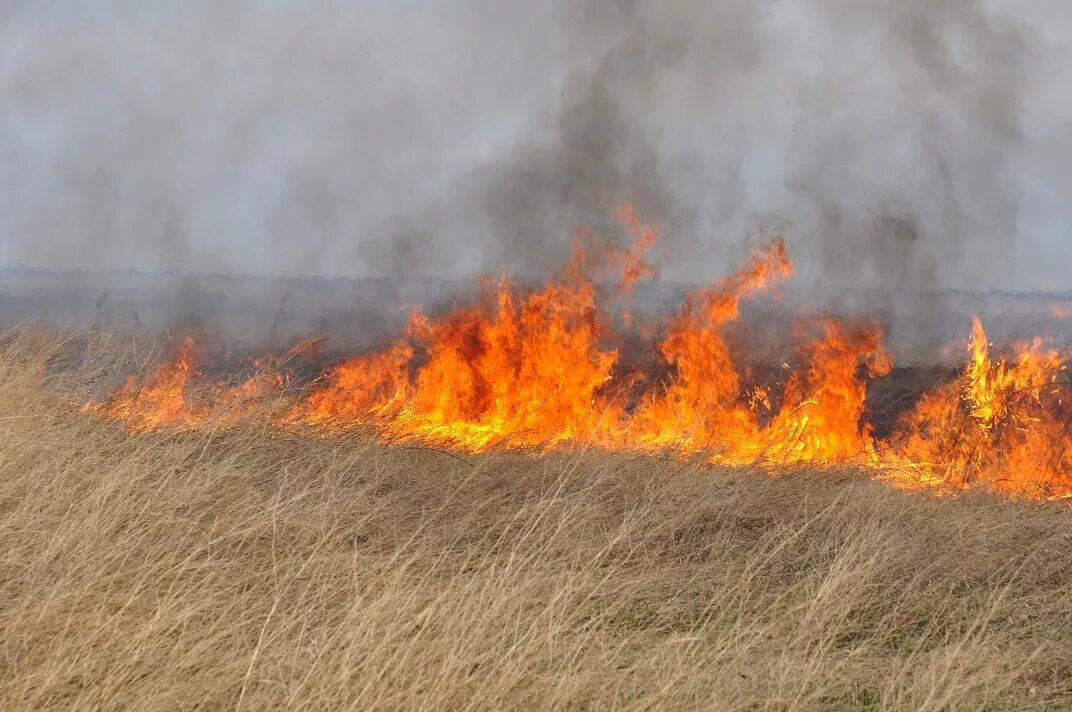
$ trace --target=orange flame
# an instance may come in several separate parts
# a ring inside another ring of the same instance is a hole
[[[740,299],[769,288],[792,274],[792,265],[787,256],[784,241],[779,239],[762,251],[752,255],[738,272],[720,281],[712,288],[689,296],[681,312],[671,325],[659,348],[661,355],[675,371],[674,378],[664,389],[645,398],[624,430],[628,441],[646,449],[672,448],[685,452],[712,451],[731,461],[755,459],[747,453],[758,440],[758,425],[755,410],[740,402],[741,380],[722,333],[722,327],[738,318]]]
[[[122,420],[134,431],[149,431],[165,426],[192,425],[202,421],[205,415],[203,409],[189,402],[187,391],[190,378],[198,374],[200,356],[194,339],[188,336],[184,338],[172,359],[162,364],[142,382],[132,375],[106,402],[90,402],[82,409],[98,411],[111,418]]]
[[[847,326],[833,319],[825,319],[824,337],[800,350],[803,368],[792,373],[786,386],[785,404],[770,429],[768,457],[785,463],[843,461],[862,457],[873,463],[877,458],[869,424],[862,422],[865,408],[866,383],[857,373],[862,366],[869,378],[887,375],[893,364],[881,345],[885,336],[881,328],[871,325]]]
[[[228,424],[240,422],[253,411],[259,411],[270,405],[278,405],[278,398],[290,382],[290,375],[283,367],[283,359],[271,356],[251,360],[249,364],[252,374],[236,383],[226,380],[199,387],[195,380],[201,374],[202,350],[192,336],[185,336],[172,357],[165,361],[142,381],[133,375],[103,402],[91,401],[83,406],[83,411],[93,411],[123,422],[134,432],[145,432],[165,428],[193,428],[210,421]],[[315,348],[315,342],[303,341],[288,353],[287,357],[309,352]]]
[[[1002,492],[1049,498],[1072,496],[1072,453],[1068,448],[1072,415],[1067,402],[1067,386],[1063,378],[1067,358],[1055,350],[1045,348],[1041,340],[1016,345],[1013,361],[992,357],[985,330],[979,320],[975,318],[969,347],[970,359],[959,379],[925,394],[914,411],[904,419],[892,446],[899,459],[916,464],[921,471],[920,482],[938,488],[960,490],[979,485]],[[901,483],[911,485],[911,478],[901,477]]]
[[[1072,318],[1072,304],[1064,303],[1055,303],[1050,306],[1050,312],[1052,316],[1058,319],[1065,319]]]
[[[455,307],[438,317],[414,312],[404,335],[382,350],[344,358],[294,396],[288,358],[315,358],[313,342],[300,344],[282,357],[269,356],[252,362],[253,376],[192,387],[203,378],[202,353],[193,339],[185,338],[171,359],[141,382],[134,377],[105,400],[85,406],[138,431],[251,421],[255,411],[279,427],[309,427],[325,433],[371,429],[392,440],[416,440],[472,451],[501,447],[543,449],[571,446],[671,452],[727,464],[859,463],[898,486],[953,492],[975,487],[1038,498],[1072,497],[1072,455],[1068,447],[1072,417],[1064,380],[1067,356],[1037,341],[1016,345],[1010,358],[994,355],[980,320],[974,320],[967,363],[957,378],[927,390],[884,439],[876,439],[867,406],[868,385],[892,369],[881,326],[826,318],[802,325],[784,381],[760,382],[735,357],[729,328],[741,319],[741,301],[777,289],[794,271],[781,237],[749,256],[737,271],[690,295],[653,345],[654,363],[641,367],[625,359],[608,302],[618,304],[625,328],[634,328],[623,303],[637,282],[657,275],[646,256],[660,234],[625,205],[617,216],[633,243],[628,250],[599,249],[591,232],[580,232],[570,261],[542,287],[526,290],[507,277],[484,282],[473,304]],[[616,283],[607,289],[596,280],[610,275]]]

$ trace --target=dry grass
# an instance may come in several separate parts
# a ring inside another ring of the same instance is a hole
[[[731,470],[703,471],[656,459],[579,453],[542,459],[497,455],[460,459],[434,450],[383,447],[359,441],[305,439],[253,430],[134,436],[71,408],[66,396],[97,376],[89,366],[55,375],[48,366],[69,349],[62,344],[24,335],[7,339],[0,357],[0,709],[30,708],[599,709],[1059,709],[1072,706],[1072,512],[1065,506],[1008,502],[980,495],[943,501],[893,491],[858,475],[796,472],[770,478]]]

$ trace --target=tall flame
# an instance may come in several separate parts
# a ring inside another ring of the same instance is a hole
[[[772,425],[767,455],[781,462],[845,461],[861,457],[872,463],[877,459],[869,425],[864,422],[866,383],[858,374],[862,366],[869,378],[887,375],[893,364],[881,345],[885,335],[880,327],[873,325],[848,326],[832,319],[824,319],[824,338],[802,347],[800,360],[805,366],[792,373],[786,387],[785,404]]]
[[[664,388],[645,397],[625,429],[627,441],[648,449],[671,448],[688,452],[710,450],[727,460],[754,459],[754,446],[760,435],[755,410],[741,401],[742,383],[723,334],[723,327],[738,318],[740,301],[749,295],[766,290],[792,274],[792,265],[787,256],[784,240],[778,239],[763,250],[750,256],[740,270],[708,289],[689,296],[680,314],[674,320],[657,350],[673,369],[674,377]]]
[[[992,357],[987,335],[980,321],[975,318],[969,345],[970,358],[959,379],[926,393],[914,410],[903,419],[891,449],[903,460],[918,464],[924,472],[924,483],[955,491],[979,484],[995,490],[1038,497],[1072,497],[1072,454],[1068,443],[1072,432],[1072,417],[1064,374],[1068,357],[1045,347],[1041,339],[1015,345],[1013,360]]]

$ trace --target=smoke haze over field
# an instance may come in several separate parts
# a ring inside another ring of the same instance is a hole
[[[404,273],[456,277],[491,270],[539,271],[562,259],[579,224],[605,226],[622,199],[665,227],[658,257],[667,278],[699,281],[724,271],[745,252],[749,232],[786,232],[803,281],[866,286],[1069,289],[1072,178],[1072,16],[1063,0],[940,0],[894,3],[877,0],[567,1],[537,3],[276,1],[26,3],[0,0],[0,265],[93,270],[123,269],[359,276]]]

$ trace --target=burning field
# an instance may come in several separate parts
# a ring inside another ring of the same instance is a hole
[[[750,378],[732,367],[716,321],[761,271],[787,269],[777,246],[750,261],[748,272],[696,297],[661,347],[678,358],[710,358],[730,384],[683,367],[657,391],[641,381],[614,415],[622,431],[615,437],[592,404],[615,402],[606,384],[619,382],[613,351],[588,350],[598,324],[580,279],[525,296],[493,286],[495,316],[525,315],[540,322],[501,336],[514,354],[555,355],[554,365],[506,364],[538,403],[472,380],[494,365],[443,336],[509,328],[477,309],[415,324],[408,341],[320,372],[299,367],[310,351],[250,365],[235,383],[216,384],[195,342],[180,341],[176,359],[80,412],[72,396],[109,379],[119,365],[146,356],[107,338],[74,339],[24,331],[5,335],[0,353],[0,707],[7,709],[133,708],[592,709],[857,710],[1064,709],[1072,699],[1072,517],[1065,504],[1037,500],[1060,495],[1061,459],[1029,461],[1033,452],[1060,453],[1043,434],[1061,412],[1051,376],[1060,359],[1034,346],[1004,360],[987,354],[981,332],[974,337],[975,360],[915,402],[891,430],[921,423],[903,442],[867,428],[867,380],[886,370],[875,331],[831,322],[800,352],[808,365],[765,399],[745,390]],[[549,379],[560,377],[586,397],[565,397]],[[438,387],[456,389],[471,401],[432,398]],[[423,368],[402,367],[433,342],[445,350],[422,354]],[[688,350],[693,329],[702,330],[701,353]]]
[[[108,333],[62,335],[23,327],[0,340],[0,530],[5,545],[0,581],[0,708],[130,707],[440,709],[1060,709],[1072,702],[1072,515],[1065,502],[1072,492],[1066,353],[1040,337],[996,349],[980,319],[966,323],[949,363],[899,364],[878,321],[818,313],[788,318],[779,301],[795,270],[785,241],[775,237],[667,313],[654,313],[631,296],[639,283],[658,276],[647,256],[660,232],[623,206],[618,216],[628,249],[581,231],[570,261],[542,284],[491,278],[451,308],[413,312],[403,333],[368,352],[336,354],[313,336],[277,353],[232,353],[220,335],[174,332],[157,351]]]
[[[1072,17],[1066,0],[835,1],[553,0],[542,2],[0,2],[0,572],[0,709],[596,710],[1072,710],[1072,222]]]
[[[995,350],[979,317],[964,325],[957,361],[944,368],[896,367],[880,322],[821,314],[788,322],[774,311],[746,320],[741,307],[757,297],[776,298],[794,272],[784,239],[769,239],[734,270],[689,295],[674,314],[653,317],[634,314],[629,297],[637,281],[656,279],[657,269],[645,258],[660,234],[625,205],[617,215],[632,247],[616,250],[588,230],[578,233],[572,259],[543,284],[528,287],[506,277],[485,280],[469,302],[432,315],[415,310],[404,334],[375,350],[325,360],[316,339],[305,339],[284,353],[238,357],[210,348],[211,336],[171,338],[171,356],[149,374],[135,374],[112,392],[93,397],[82,410],[121,422],[132,431],[211,429],[255,424],[312,435],[372,434],[383,442],[423,444],[460,452],[520,450],[533,454],[579,449],[671,455],[679,459],[773,471],[793,464],[829,469],[856,465],[890,486],[943,496],[981,488],[1020,498],[1056,500],[1072,496],[1071,406],[1066,373],[1069,354],[1038,336]]]

